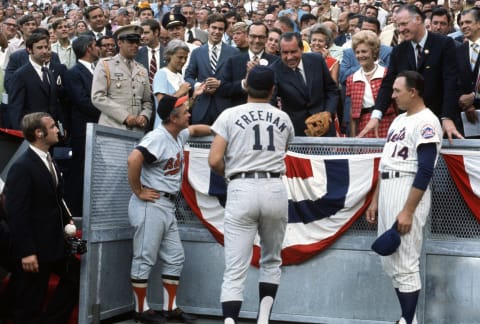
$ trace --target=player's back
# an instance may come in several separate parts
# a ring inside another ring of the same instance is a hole
[[[226,155],[226,168],[225,172],[227,177],[240,172],[262,171],[267,172],[284,173],[285,168],[284,163],[284,158],[287,146],[294,136],[293,126],[289,117],[286,113],[267,103],[248,103],[243,105],[238,106],[225,110],[219,117],[213,126],[214,131],[226,139],[227,143]]]

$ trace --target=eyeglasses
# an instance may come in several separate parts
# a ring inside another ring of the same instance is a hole
[[[248,36],[248,37],[254,39],[264,40],[268,37],[264,35],[255,35],[251,34],[249,35]]]
[[[6,23],[4,22],[3,24],[9,27],[17,28],[16,27],[18,26],[16,24],[12,23]]]
[[[267,23],[273,23],[276,21],[272,19],[265,19],[264,22]]]

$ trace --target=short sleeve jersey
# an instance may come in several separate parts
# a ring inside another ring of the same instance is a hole
[[[175,139],[162,124],[157,128],[147,134],[141,141],[138,146],[145,149],[155,158],[152,162],[146,159],[143,165],[141,175],[141,183],[145,186],[156,190],[174,194],[180,190],[183,171],[183,162],[184,158],[183,151],[183,147],[189,137],[189,132],[187,128],[181,131]]]
[[[397,171],[411,173],[416,173],[418,169],[418,162],[417,149],[419,145],[429,143],[436,143],[437,149],[437,160],[440,151],[443,135],[441,126],[437,116],[426,108],[410,116],[404,113],[396,117],[390,126],[381,159],[379,169],[381,172],[386,171]]]
[[[216,134],[224,138],[227,142],[227,147],[225,155],[225,175],[227,178],[237,173],[258,171],[263,172],[285,173],[284,157],[288,143],[294,138],[294,129],[291,121],[289,117],[286,113],[267,103],[246,103],[223,111],[211,128]]]

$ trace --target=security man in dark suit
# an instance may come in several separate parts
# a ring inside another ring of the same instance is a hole
[[[62,192],[63,180],[61,174],[52,161],[48,150],[59,141],[59,131],[53,118],[46,112],[35,112],[24,116],[21,123],[23,135],[30,144],[29,148],[14,162],[7,176],[5,187],[5,204],[8,224],[11,236],[12,254],[14,262],[11,281],[13,308],[13,324],[36,323],[67,323],[70,315],[78,300],[79,286],[79,263],[77,259],[65,256],[64,226],[70,221],[62,209]],[[43,307],[51,273],[55,273],[61,278],[44,314]]]
[[[73,215],[80,217],[82,216],[83,198],[83,183],[85,152],[86,123],[98,123],[101,112],[92,104],[91,97],[91,91],[94,67],[94,63],[98,60],[100,53],[99,49],[96,45],[96,39],[92,36],[87,34],[78,36],[73,42],[72,46],[78,61],[72,68],[65,73],[65,87],[71,97],[72,106],[71,121],[70,142],[72,149],[72,159],[68,176],[65,196]]]
[[[48,35],[39,33],[34,33],[26,40],[26,45],[29,56],[29,61],[14,73],[8,90],[9,96],[8,115],[10,119],[10,124],[13,129],[20,129],[20,123],[23,116],[29,113],[42,111],[50,113],[55,120],[65,124],[68,114],[66,102],[66,93],[63,86],[63,76],[66,70],[64,65],[51,62],[51,52]]]

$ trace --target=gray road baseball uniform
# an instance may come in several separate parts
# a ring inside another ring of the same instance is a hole
[[[221,301],[242,301],[244,284],[252,253],[252,247],[257,231],[261,238],[260,282],[279,284],[281,273],[281,249],[288,217],[288,198],[285,186],[280,178],[285,172],[284,158],[287,146],[294,136],[293,126],[287,114],[267,103],[248,103],[225,110],[214,123],[212,130],[227,141],[225,156],[225,176],[230,179],[228,186],[224,228],[226,268],[224,274],[221,296]]]
[[[174,211],[175,205],[173,199],[169,199],[162,194],[160,198],[153,203],[140,200],[136,195],[132,194],[129,205],[128,213],[131,224],[135,229],[133,244],[133,255],[131,274],[131,279],[147,279],[159,256],[163,263],[162,274],[180,276],[184,259],[184,251],[179,235]],[[141,175],[141,182],[143,186],[154,189],[160,192],[175,195],[180,191],[183,168],[183,147],[189,136],[188,128],[181,131],[175,140],[167,130],[162,125],[147,134],[137,146],[146,156]]]
[[[91,96],[93,105],[102,112],[99,119],[99,124],[117,128],[128,129],[124,122],[129,114],[134,116],[143,115],[150,121],[152,110],[152,101],[147,70],[139,63],[132,59],[129,64],[119,53],[116,56],[100,60],[97,64],[93,76]],[[107,78],[108,74],[110,77],[110,85],[108,85]],[[143,131],[141,128],[133,128],[134,130]],[[105,68],[104,61],[108,67],[108,72]]]
[[[409,116],[405,113],[396,117],[389,129],[386,143],[384,147],[379,168],[382,177],[379,190],[378,221],[378,234],[380,235],[391,227],[397,216],[404,206],[413,183],[418,167],[417,149],[419,145],[427,143],[437,143],[437,160],[442,141],[442,129],[438,119],[428,108]],[[387,274],[392,278],[393,286],[403,292],[413,292],[421,289],[421,281],[419,271],[419,260],[422,246],[423,234],[423,228],[430,210],[431,202],[431,196],[430,189],[427,189],[415,211],[411,229],[408,233],[401,236],[401,243],[399,249],[393,254],[382,258],[382,264]]]

